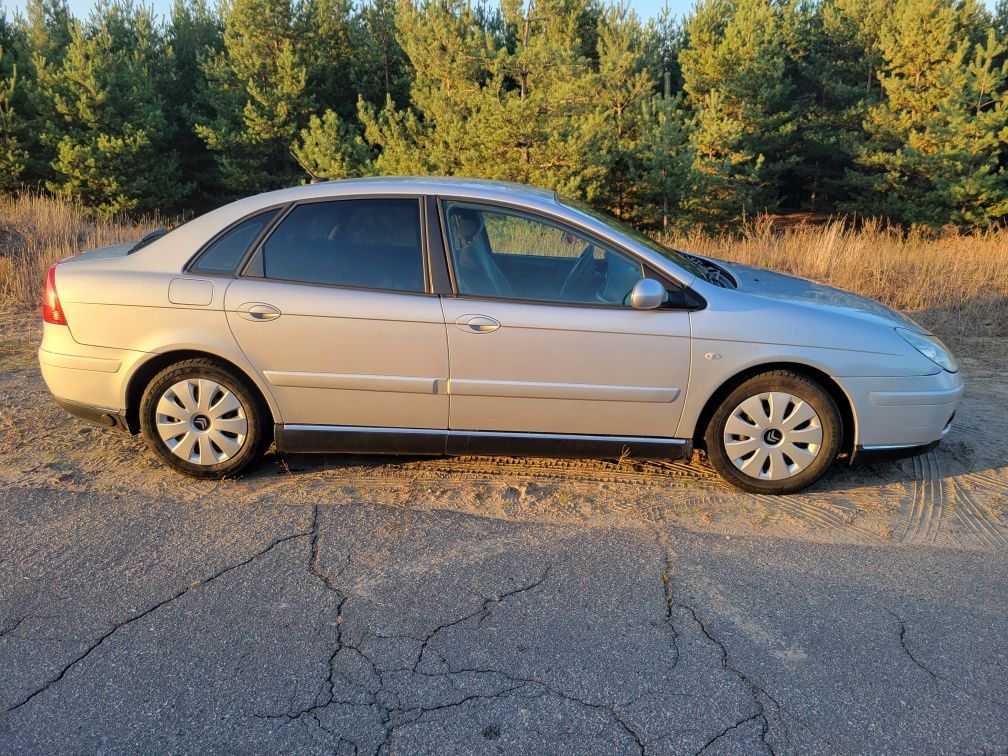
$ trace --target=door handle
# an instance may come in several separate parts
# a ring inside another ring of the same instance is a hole
[[[259,322],[275,320],[281,316],[281,311],[274,306],[263,303],[247,303],[240,306],[237,311],[240,316],[248,320],[255,322]]]
[[[501,323],[495,319],[488,316],[480,315],[462,315],[455,321],[458,328],[464,331],[476,333],[487,333],[495,331],[501,327]]]

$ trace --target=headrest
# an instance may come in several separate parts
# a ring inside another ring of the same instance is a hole
[[[453,210],[452,214],[455,220],[456,230],[461,238],[468,240],[479,234],[483,227],[483,222],[481,214],[474,210],[460,208]]]

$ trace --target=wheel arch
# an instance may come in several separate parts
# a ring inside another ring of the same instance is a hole
[[[852,401],[841,385],[830,375],[822,370],[803,363],[784,361],[775,361],[749,367],[724,381],[708,398],[700,413],[692,434],[695,446],[699,448],[705,448],[704,435],[713,416],[721,402],[736,388],[749,379],[761,374],[778,370],[786,370],[803,375],[815,381],[829,394],[836,404],[841,416],[843,432],[840,450],[842,455],[849,455],[853,453],[857,429],[857,420]]]
[[[139,413],[141,398],[146,387],[158,372],[175,363],[190,359],[211,359],[233,370],[248,383],[249,388],[253,390],[274,423],[278,421],[279,415],[270,395],[251,372],[227,357],[214,353],[197,349],[180,349],[153,354],[135,368],[126,385],[124,418],[129,432],[135,435],[140,431]]]

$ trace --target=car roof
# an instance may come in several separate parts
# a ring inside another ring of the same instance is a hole
[[[282,189],[256,196],[271,202],[281,202],[320,197],[367,194],[435,194],[460,196],[474,199],[503,200],[511,199],[529,202],[553,204],[557,202],[555,191],[511,182],[460,177],[387,176],[325,181]]]

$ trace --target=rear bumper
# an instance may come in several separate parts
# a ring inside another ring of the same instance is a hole
[[[116,429],[125,432],[129,432],[125,417],[122,412],[106,408],[92,406],[54,397],[57,404],[72,415],[86,421],[103,427]]]

